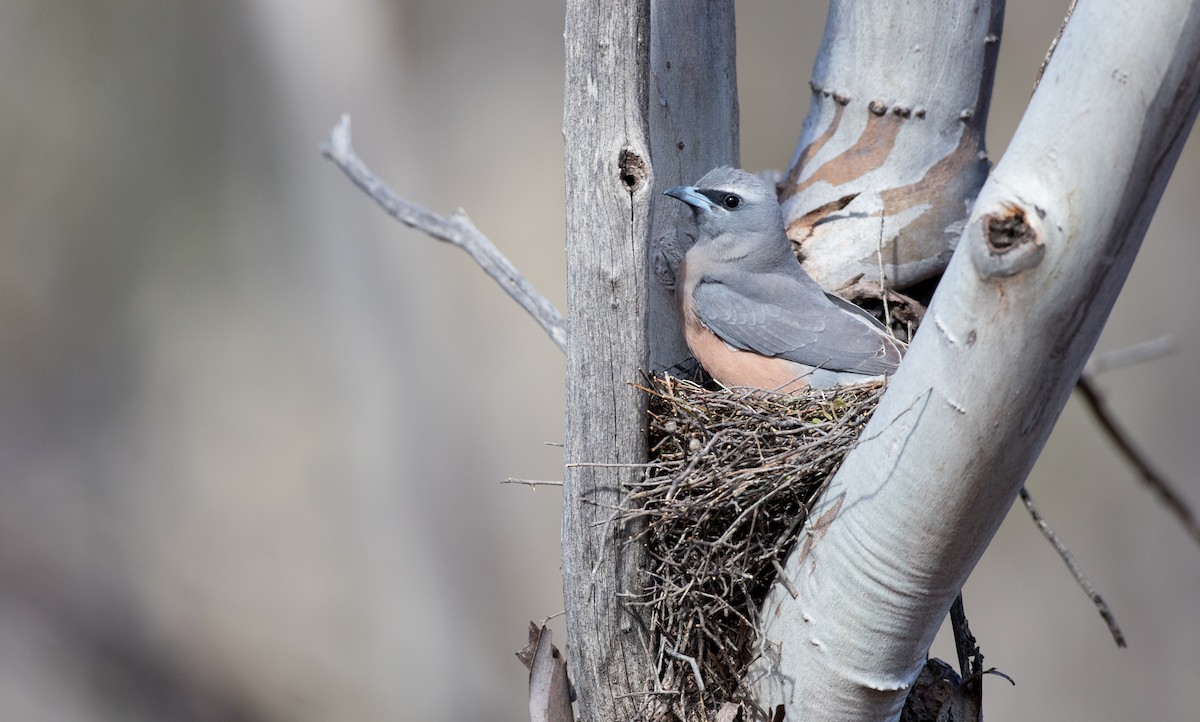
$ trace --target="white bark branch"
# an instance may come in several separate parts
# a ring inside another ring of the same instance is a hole
[[[1004,0],[864,3],[851,0],[832,0],[822,43],[812,74],[813,101],[788,172],[779,189],[789,236],[799,244],[804,268],[822,285],[835,292],[862,277],[878,279],[881,265],[889,287],[902,289],[939,274],[946,265],[970,207],[988,172],[984,132],[999,44]]]
[[[1093,0],[1076,8],[1006,155],[983,189],[923,324],[856,450],[850,453],[812,518],[839,509],[805,557],[793,552],[785,567],[799,598],[776,584],[763,608],[771,654],[755,669],[753,684],[763,706],[785,703],[789,719],[858,720],[895,719],[950,604],[1015,499],[1082,369],[1123,283],[1197,111],[1200,80],[1200,6],[1187,0],[1165,0],[1151,5],[1130,0]]]
[[[552,303],[536,290],[486,236],[475,227],[462,209],[458,209],[449,216],[439,215],[399,197],[367,167],[354,151],[351,140],[351,122],[348,114],[344,114],[321,146],[321,153],[333,162],[359,187],[393,218],[436,239],[449,243],[467,252],[487,275],[495,281],[538,322],[560,350],[566,351],[567,339],[566,321]]]

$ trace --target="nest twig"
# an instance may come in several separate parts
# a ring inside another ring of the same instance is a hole
[[[758,650],[757,612],[779,568],[801,531],[810,504],[852,448],[882,393],[883,383],[871,383],[800,394],[778,394],[740,390],[710,390],[687,381],[656,377],[648,379],[645,389],[650,395],[650,436],[652,463],[643,480],[629,488],[620,518],[637,522],[634,542],[645,544],[650,560],[642,596],[630,601],[657,636],[658,674],[656,691],[676,690],[680,696],[670,712],[681,720],[712,720],[722,704],[746,702],[737,686]]]

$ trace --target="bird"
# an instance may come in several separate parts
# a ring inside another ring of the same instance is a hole
[[[899,365],[907,347],[890,335],[882,323],[865,310],[821,288],[801,266],[786,235],[782,212],[772,186],[745,170],[722,165],[705,174],[695,185],[670,187],[664,194],[688,204],[696,222],[697,238],[684,257],[675,275],[676,304],[687,345],[702,367],[723,387],[745,387],[789,393],[856,383],[892,374]]]

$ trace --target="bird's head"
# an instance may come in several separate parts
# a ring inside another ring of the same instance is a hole
[[[723,165],[710,171],[692,186],[678,186],[667,189],[664,193],[689,205],[702,235],[718,236],[724,233],[742,234],[760,232],[775,236],[783,232],[782,214],[772,186],[749,172]]]

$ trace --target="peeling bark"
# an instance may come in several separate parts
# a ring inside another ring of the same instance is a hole
[[[948,261],[968,211],[989,171],[983,139],[1004,7],[1003,0],[981,0],[969,3],[945,0],[934,3],[862,3],[833,0],[812,80],[813,101],[793,160],[779,187],[788,233],[797,247],[805,269],[828,290],[840,290],[862,277],[879,278],[881,265],[888,287],[903,289],[940,274]],[[829,204],[845,197],[853,200],[838,208]]]

